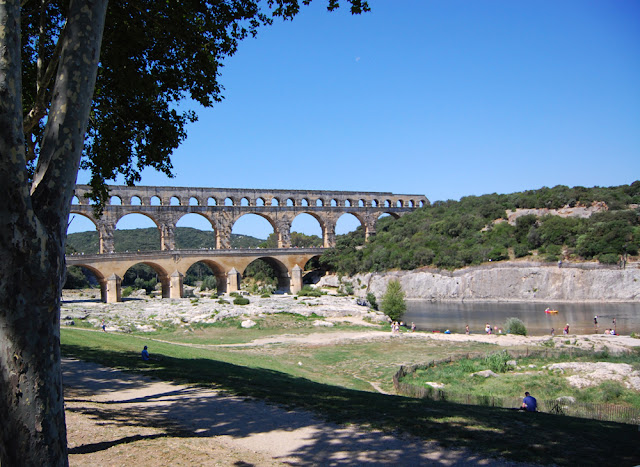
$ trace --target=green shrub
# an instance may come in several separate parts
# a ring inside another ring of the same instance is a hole
[[[606,381],[599,385],[598,390],[600,397],[602,401],[611,403],[615,401],[621,397],[624,392],[624,387],[619,382],[615,381]]]
[[[617,264],[619,260],[619,256],[616,254],[610,253],[607,253],[603,254],[599,254],[597,258],[600,263],[605,264]]]
[[[373,310],[378,310],[378,304],[375,296],[373,293],[369,292],[366,296],[366,300],[368,301],[370,305]]]
[[[270,298],[271,296],[271,294],[269,293],[262,293],[264,294],[260,295],[260,298]]]
[[[508,371],[511,367],[507,365],[507,361],[512,360],[509,354],[505,351],[501,352],[495,353],[485,356],[484,363],[491,371],[498,373],[504,373]]]
[[[505,328],[508,333],[525,336],[527,335],[527,330],[525,325],[523,321],[518,318],[512,317],[507,319],[505,324]]]
[[[250,302],[251,301],[247,298],[239,296],[236,296],[233,301],[234,304],[237,305],[248,305]]]
[[[514,248],[514,256],[517,258],[528,256],[530,253],[528,246],[524,244],[517,244]]]
[[[404,294],[400,282],[397,280],[392,280],[387,284],[387,289],[382,299],[381,309],[392,321],[400,321],[406,310],[406,303],[404,299]]]
[[[216,290],[217,288],[217,282],[215,276],[211,275],[205,277],[202,281],[201,288],[201,290]]]
[[[322,296],[322,292],[319,290],[311,288],[309,285],[305,285],[297,294],[299,296],[303,296],[318,297]]]
[[[132,286],[127,286],[129,287],[125,287],[122,291],[122,297],[128,297],[132,294],[133,290],[134,290]]]
[[[229,304],[230,302],[222,298],[221,297],[218,301],[219,304]]]
[[[90,283],[85,276],[85,275],[80,267],[72,266],[68,266],[66,273],[66,278],[64,286],[65,289],[81,289],[90,287]]]

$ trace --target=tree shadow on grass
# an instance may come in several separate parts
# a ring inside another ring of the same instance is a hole
[[[239,440],[258,434],[276,442],[283,431],[307,430],[291,449],[291,457],[304,464],[334,464],[363,463],[370,465],[396,463],[406,465],[424,463],[479,462],[473,452],[453,450],[443,453],[424,443],[432,441],[449,448],[465,448],[485,456],[502,456],[515,460],[548,464],[594,465],[604,462],[631,465],[640,457],[636,426],[538,413],[533,414],[497,408],[462,405],[352,390],[319,383],[268,369],[245,367],[209,359],[183,359],[170,357],[148,364],[133,358],[130,353],[67,345],[63,345],[63,353],[135,372],[110,376],[108,370],[97,374],[97,384],[90,372],[77,371],[74,391],[85,389],[87,394],[107,394],[104,403],[124,404],[132,417],[115,423],[128,423],[142,426],[158,419],[182,420],[190,429],[189,436],[210,436],[227,435]],[[170,381],[202,385],[198,387],[181,387],[148,379],[140,374]],[[356,424],[379,429],[383,431],[347,430],[343,425]],[[142,396],[135,392],[142,388],[149,389],[156,384],[165,385]],[[399,442],[386,433],[403,433],[407,435]],[[235,395],[222,397],[206,388],[212,388]],[[112,396],[114,390],[120,394],[115,400]],[[321,418],[335,425],[320,423]]]

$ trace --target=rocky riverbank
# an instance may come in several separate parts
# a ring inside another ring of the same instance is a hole
[[[349,281],[357,295],[364,296],[370,291],[379,299],[385,292],[389,281],[395,279],[399,280],[407,298],[437,301],[455,300],[460,301],[521,301],[546,303],[551,302],[640,302],[640,269],[637,263],[631,263],[624,269],[612,267],[601,267],[595,264],[564,264],[560,267],[548,263],[502,262],[497,264],[466,268],[454,271],[448,271],[433,269],[423,269],[411,271],[397,271],[359,275],[350,278],[333,275],[324,276],[317,285],[337,287]]]
[[[198,323],[212,323],[229,318],[241,319],[243,326],[250,327],[253,319],[268,314],[284,312],[309,316],[317,316],[316,326],[331,327],[335,321],[349,321],[364,325],[379,322],[386,322],[386,316],[367,307],[357,305],[355,297],[324,295],[320,297],[298,297],[290,295],[274,295],[270,297],[248,296],[250,303],[246,305],[233,305],[233,297],[212,298],[204,295],[191,298],[175,299],[152,298],[145,295],[125,299],[123,302],[107,304],[100,301],[100,291],[96,289],[86,289],[81,291],[65,290],[61,310],[61,324],[66,325],[79,325],[83,323],[99,329],[104,319],[107,331],[151,331],[172,326],[181,326]]]

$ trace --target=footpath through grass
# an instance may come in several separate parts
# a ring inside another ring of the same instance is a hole
[[[633,465],[640,462],[640,445],[636,426],[536,413],[530,414],[512,410],[472,406],[385,395],[355,388],[359,375],[334,375],[340,371],[352,371],[369,351],[371,363],[377,358],[385,361],[387,343],[373,343],[311,348],[296,347],[291,354],[287,348],[278,346],[257,352],[255,348],[215,350],[154,341],[134,335],[92,332],[80,329],[62,329],[62,350],[64,354],[126,371],[139,373],[169,381],[205,385],[240,395],[262,399],[279,405],[312,411],[328,420],[342,424],[356,423],[395,432],[404,432],[448,446],[466,447],[475,451],[521,461],[565,465],[595,465],[602,464]],[[161,355],[161,360],[148,363],[140,361],[139,352],[144,344],[149,344],[153,355]],[[376,369],[384,379],[397,370],[397,365],[392,365],[386,370]],[[456,352],[454,344],[448,342],[446,349],[434,349],[434,353]],[[394,340],[392,354],[403,350],[401,340]],[[470,347],[462,345],[460,354],[468,352]],[[354,355],[354,367],[345,364]],[[302,366],[295,364],[297,357],[303,362]],[[426,354],[414,358],[429,359]]]

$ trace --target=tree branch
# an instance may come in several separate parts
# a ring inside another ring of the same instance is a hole
[[[42,141],[40,153],[31,188],[32,200],[36,214],[47,226],[51,235],[61,239],[65,238],[68,214],[70,209],[70,200],[74,192],[78,169],[84,145],[85,133],[92,101],[99,59],[100,49],[106,16],[107,0],[71,0],[65,34],[62,38],[56,81],[54,86],[51,107]]]
[[[22,96],[21,77],[20,8],[17,1],[0,2],[0,30],[4,31],[0,37],[0,48],[3,52],[0,56],[0,185],[2,192],[0,199],[0,216],[6,224],[15,220],[15,216],[24,215],[28,209],[28,188],[24,147],[24,135],[22,129],[22,109],[21,100]]]
[[[46,96],[49,85],[54,76],[58,66],[59,61],[66,29],[66,22],[62,29],[51,58],[45,71],[41,72],[44,68],[41,62],[43,53],[41,46],[38,62],[37,95],[33,107],[24,119],[23,128],[25,135],[30,135],[35,127],[47,113],[47,107]],[[43,44],[45,33],[41,30],[40,39],[40,43]],[[29,161],[35,159],[35,153],[27,155]]]

